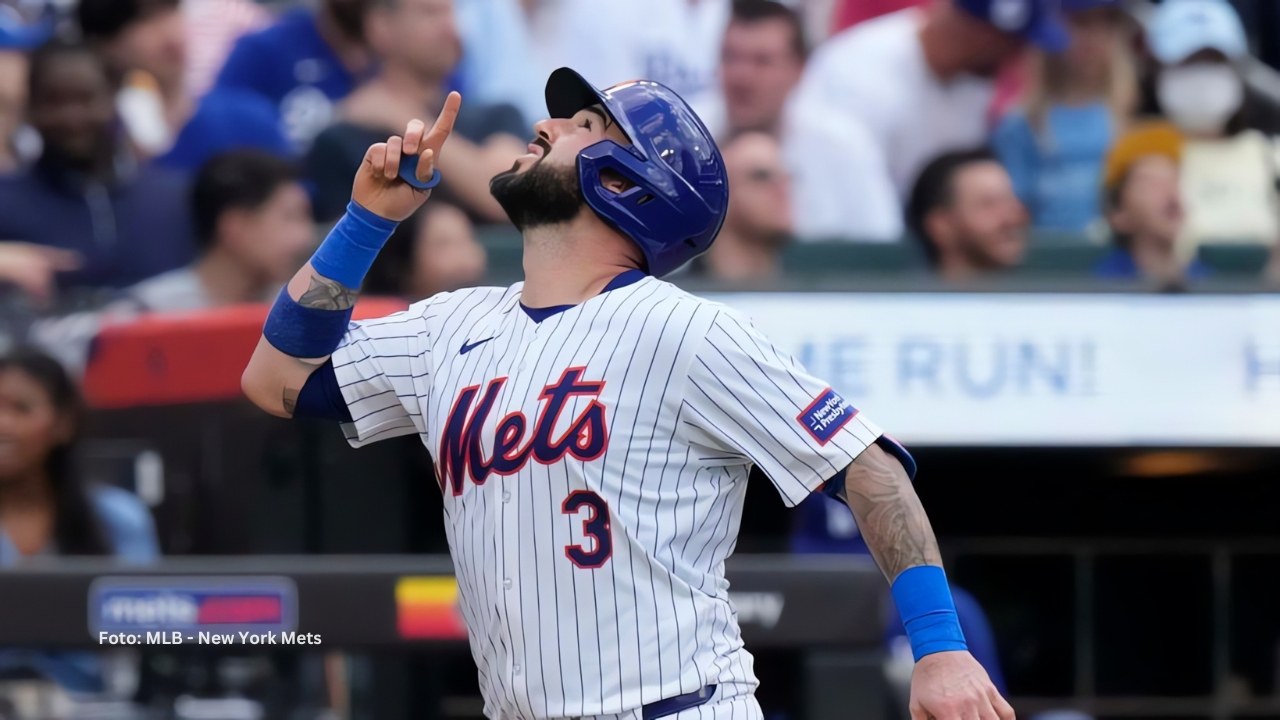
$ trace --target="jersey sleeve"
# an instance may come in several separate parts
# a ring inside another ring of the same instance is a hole
[[[428,300],[414,304],[406,310],[386,317],[351,323],[342,343],[331,357],[337,382],[353,421],[342,425],[347,441],[355,447],[398,436],[427,432],[422,409],[428,398],[432,372],[431,337],[426,318],[432,302]]]
[[[748,322],[729,310],[718,312],[690,363],[680,422],[692,442],[716,453],[739,457],[756,465],[769,477],[788,506],[794,506],[846,468],[864,450],[879,439],[883,432],[828,384],[812,376],[789,355],[772,344]]]

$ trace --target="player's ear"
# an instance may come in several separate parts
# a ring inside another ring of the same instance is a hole
[[[601,182],[602,186],[614,193],[619,194],[633,186],[633,183],[612,170],[605,169],[600,172]]]

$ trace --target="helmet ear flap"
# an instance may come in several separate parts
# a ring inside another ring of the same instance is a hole
[[[595,214],[611,228],[632,240],[644,254],[650,274],[660,277],[676,269],[709,247],[722,226],[727,206],[728,189],[722,160],[712,135],[686,102],[668,87],[649,81],[631,81],[598,91],[572,70],[563,67],[552,74],[547,87],[548,110],[553,117],[571,117],[574,112],[600,103],[631,142],[625,146],[610,140],[599,141],[578,153],[577,170],[583,199]]]
[[[640,159],[634,153],[612,141],[602,141],[582,150],[576,160],[582,192],[589,207],[609,226],[627,236],[640,248],[650,272],[661,275],[674,269],[709,246],[713,236],[680,238],[655,229],[662,228],[706,227],[714,223],[718,213],[685,181],[657,164]],[[607,174],[616,174],[631,185],[619,193],[605,186],[603,176]]]

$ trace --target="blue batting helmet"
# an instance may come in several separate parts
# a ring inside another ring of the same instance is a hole
[[[580,151],[577,161],[578,174],[587,205],[606,223],[632,240],[643,251],[648,273],[659,278],[706,251],[722,227],[726,212],[729,192],[724,163],[712,136],[688,104],[672,90],[654,81],[632,81],[599,90],[570,68],[560,68],[551,74],[544,93],[551,118],[567,118],[590,105],[602,105],[632,143],[625,147],[607,139]],[[601,186],[601,171],[613,171],[633,184],[623,193],[615,193]]]

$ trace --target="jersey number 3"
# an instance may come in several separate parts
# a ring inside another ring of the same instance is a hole
[[[565,546],[565,555],[576,567],[587,569],[599,568],[608,560],[612,553],[612,541],[608,506],[600,496],[590,490],[575,490],[562,503],[562,513],[576,515],[585,513],[582,522],[582,531],[587,542],[580,544],[570,544]]]

